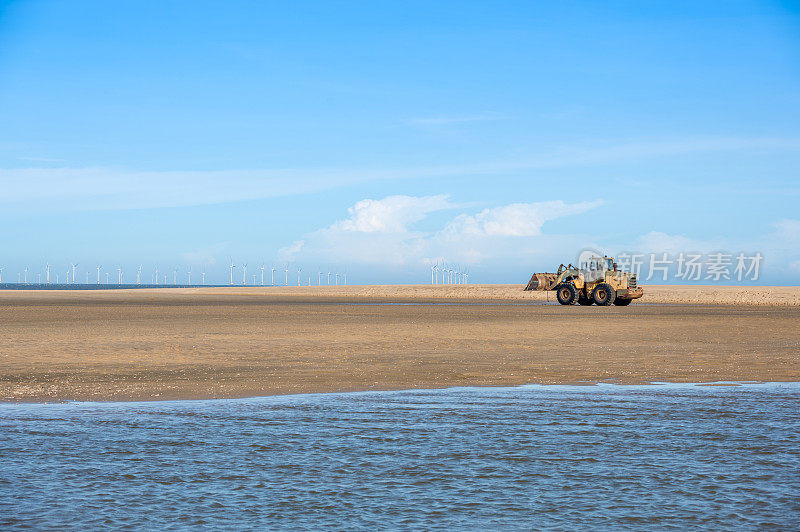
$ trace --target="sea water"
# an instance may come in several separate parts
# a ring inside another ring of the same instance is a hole
[[[71,529],[104,527],[143,528],[393,529],[674,528],[731,529],[765,527],[796,530],[800,523],[800,385],[755,384],[735,387],[669,386],[538,386],[305,395],[233,400],[135,403],[92,403],[0,405],[0,527]]]

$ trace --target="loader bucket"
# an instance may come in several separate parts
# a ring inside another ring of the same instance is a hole
[[[539,291],[550,290],[554,288],[556,278],[556,274],[550,273],[534,273],[531,278],[524,291]]]

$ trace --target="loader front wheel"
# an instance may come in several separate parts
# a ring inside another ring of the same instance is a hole
[[[556,290],[557,299],[561,305],[570,305],[574,304],[577,297],[577,293],[576,288],[571,283],[565,283],[558,286]]]
[[[612,304],[616,297],[616,292],[608,283],[600,283],[594,290],[592,294],[592,298],[597,305],[602,306],[607,306]]]

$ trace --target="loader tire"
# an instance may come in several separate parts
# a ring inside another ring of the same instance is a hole
[[[614,305],[619,306],[625,306],[629,305],[632,301],[632,299],[615,299],[613,303]]]
[[[616,298],[616,292],[608,283],[600,283],[595,288],[592,294],[592,298],[595,303],[600,306],[608,306],[612,304]]]
[[[584,306],[588,306],[593,304],[595,302],[590,298],[585,296],[583,292],[584,291],[580,291],[578,295],[578,297],[577,301],[579,305]]]
[[[568,283],[564,283],[559,285],[556,289],[556,294],[558,302],[563,305],[570,305],[574,304],[577,298],[577,291],[573,284]]]

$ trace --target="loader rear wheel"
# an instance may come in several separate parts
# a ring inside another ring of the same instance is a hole
[[[573,284],[565,283],[560,285],[556,289],[557,300],[563,305],[571,305],[575,303],[577,296],[577,292]]]
[[[625,306],[629,305],[632,301],[632,299],[615,299],[613,304],[617,306]]]
[[[599,283],[592,293],[592,298],[597,305],[602,306],[607,306],[612,304],[616,297],[616,292],[608,283]]]
[[[592,305],[594,302],[591,298],[587,297],[583,294],[583,290],[579,292],[577,301],[579,305],[586,306]]]

